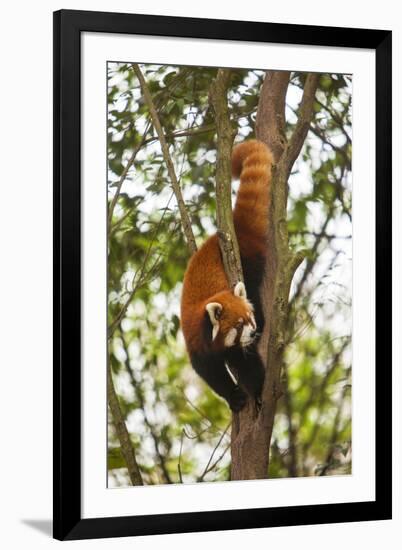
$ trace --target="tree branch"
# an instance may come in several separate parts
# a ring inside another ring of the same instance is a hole
[[[216,192],[217,216],[218,235],[225,271],[230,287],[234,287],[236,283],[243,280],[243,275],[238,244],[234,228],[231,197],[231,154],[234,137],[234,132],[231,127],[227,101],[227,93],[231,74],[229,69],[218,69],[217,75],[211,86],[209,95],[210,101],[215,113],[217,134]]]
[[[328,471],[334,468],[333,460],[335,451],[335,447],[339,434],[342,430],[340,428],[340,424],[342,416],[345,397],[348,390],[348,386],[345,386],[342,392],[340,401],[333,424],[330,438],[328,451],[325,462],[319,474],[321,476],[326,476]]]
[[[287,167],[288,175],[289,175],[293,165],[299,154],[303,145],[309,129],[313,112],[315,96],[319,80],[319,73],[308,73],[306,79],[302,98],[300,106],[298,110],[299,114],[297,122],[287,146],[284,161]]]
[[[346,131],[344,126],[344,122],[340,116],[327,105],[323,103],[318,99],[316,99],[317,103],[326,111],[338,126],[338,127],[344,136],[348,144],[351,145],[352,143],[351,137],[349,135]]]
[[[201,135],[207,133],[216,131],[216,125],[217,124],[213,123],[194,126],[188,128],[175,131],[164,135],[166,141],[177,139],[184,137],[191,137]],[[233,121],[246,117],[254,113],[256,109],[252,109],[245,112],[241,112],[233,115]],[[158,137],[149,137],[143,142],[143,146],[153,143],[159,139]]]
[[[294,411],[293,401],[289,386],[288,374],[286,368],[284,368],[284,400],[285,412],[288,425],[288,444],[289,462],[287,465],[289,477],[298,477],[298,464],[297,441],[297,431],[294,425],[293,418],[293,409]]]
[[[255,128],[257,137],[262,141],[268,145],[272,152],[276,161],[281,157],[286,145],[286,130],[285,107],[286,93],[288,88],[290,72],[286,71],[267,71],[261,90],[257,113]]]
[[[326,367],[326,371],[319,385],[312,387],[310,395],[301,411],[300,416],[299,425],[303,425],[310,408],[318,395],[318,403],[317,407],[320,412],[320,416],[315,423],[310,435],[309,439],[305,441],[301,448],[303,459],[304,470],[303,474],[308,476],[308,472],[305,467],[307,454],[314,442],[322,425],[323,412],[322,411],[326,396],[326,389],[332,375],[339,364],[342,354],[350,343],[350,339],[345,339],[340,349],[331,360],[330,364]]]
[[[141,474],[139,470],[134,451],[126,425],[123,417],[115,390],[112,378],[110,362],[109,362],[107,370],[107,389],[108,401],[117,437],[119,441],[122,453],[125,460],[132,485],[143,485]]]
[[[300,151],[307,133],[312,115],[315,91],[318,77],[314,75],[308,75],[302,100],[299,111],[300,115],[293,134],[288,144],[286,137],[285,105],[290,73],[283,71],[268,71],[261,89],[256,121],[256,137],[268,145],[274,155],[275,165],[273,169],[271,188],[271,202],[267,240],[267,260],[264,279],[260,292],[264,312],[265,324],[258,348],[266,369],[260,414],[256,415],[246,406],[234,420],[235,439],[232,443],[232,479],[255,479],[266,478],[268,474],[270,444],[278,399],[283,393],[281,386],[281,373],[284,349],[286,345],[289,313],[289,292],[294,273],[305,257],[303,253],[294,253],[290,250],[287,223],[288,178],[292,166]]]
[[[132,289],[127,299],[116,317],[108,327],[108,338],[111,338],[115,330],[120,323],[126,312],[137,291],[142,285],[147,277],[155,266],[155,264],[146,272],[146,266],[148,261],[154,244],[158,236],[158,233],[170,203],[172,196],[169,199],[167,204],[163,211],[162,215],[155,230],[151,241],[149,245],[141,268],[139,271],[139,275],[137,279],[137,271],[133,279]]]
[[[132,64],[132,67],[140,83],[143,96],[151,115],[152,123],[160,141],[162,152],[168,172],[169,176],[177,201],[182,223],[184,233],[190,253],[196,252],[197,248],[191,225],[190,219],[186,209],[181,190],[176,175],[173,163],[170,155],[169,150],[161,124],[150,92],[140,68],[138,64]]]
[[[161,451],[159,441],[159,436],[155,432],[155,428],[150,421],[146,412],[145,401],[141,386],[135,379],[130,363],[129,351],[122,327],[120,324],[119,330],[126,358],[124,362],[125,367],[128,374],[134,391],[137,397],[144,416],[144,421],[149,430],[152,439],[154,444],[155,453],[158,459],[161,470],[166,483],[171,484],[172,480],[167,468],[165,455]]]
[[[315,263],[314,259],[317,253],[319,246],[326,234],[326,230],[328,225],[332,218],[333,208],[330,208],[328,212],[327,216],[323,224],[319,233],[316,238],[313,246],[310,250],[310,256],[307,261],[303,274],[298,284],[293,296],[292,300],[292,304],[295,304],[300,296],[303,288],[308,278],[314,267]]]
[[[183,480],[181,466],[181,461],[183,444],[183,440],[185,433],[184,429],[182,429],[182,431],[180,441],[180,449],[179,453],[178,464],[177,468],[178,468],[179,481],[183,484]]]
[[[165,139],[166,141],[179,138],[186,137],[191,137],[199,135],[210,132],[215,131],[215,124],[207,124],[209,125],[196,126],[189,128],[172,132],[168,134],[164,134]],[[159,138],[151,137],[145,140],[144,145],[147,145],[156,141]]]
[[[221,444],[228,430],[231,425],[231,421],[227,426],[222,434],[219,439],[218,442],[212,452],[202,474],[198,477],[197,481],[201,482],[209,472],[215,468],[216,466],[223,458],[230,445],[227,446],[224,451],[211,466],[211,463],[215,454],[217,450]]]
[[[109,207],[108,220],[108,230],[110,233],[114,209],[117,203],[120,192],[123,184],[127,176],[129,170],[133,164],[138,153],[144,144],[146,140],[146,136],[149,128],[149,123],[144,132],[144,134],[140,142],[134,149],[121,175],[117,185],[116,191],[111,202]]]

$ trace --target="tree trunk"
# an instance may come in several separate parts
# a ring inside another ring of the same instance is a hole
[[[272,197],[269,215],[269,226],[267,238],[267,257],[266,272],[261,291],[265,320],[265,327],[259,343],[259,352],[264,363],[266,371],[261,407],[258,413],[254,402],[250,401],[240,413],[233,413],[231,439],[231,480],[268,478],[269,452],[277,401],[281,394],[280,379],[289,313],[289,290],[294,273],[303,260],[303,254],[294,254],[289,250],[287,223],[288,178],[293,164],[298,156],[307,134],[313,112],[314,99],[319,77],[311,73],[307,76],[299,112],[299,117],[291,138],[287,142],[286,135],[285,102],[290,76],[290,72],[268,71],[261,90],[256,122],[256,137],[267,144],[273,152],[275,164],[273,168],[271,189]],[[229,70],[219,69],[210,91],[210,100],[215,112],[217,129],[217,149],[216,192],[218,219],[218,232],[226,275],[231,286],[242,278],[237,239],[234,231],[230,195],[230,152],[233,138],[227,106],[227,91],[230,80]]]
[[[286,340],[286,328],[289,310],[288,298],[292,278],[297,268],[303,260],[303,254],[294,254],[289,250],[287,224],[288,177],[294,162],[298,156],[307,134],[313,112],[314,98],[319,76],[311,73],[307,76],[297,124],[291,138],[287,142],[285,130],[285,102],[290,76],[290,72],[268,71],[261,89],[256,122],[256,137],[267,144],[273,152],[275,163],[272,180],[271,191],[272,195],[267,244],[268,253],[265,278],[261,290],[265,321],[265,326],[259,345],[259,351],[266,368],[266,374],[262,397],[262,407],[257,415],[254,403],[250,403],[238,414],[233,415],[231,451],[232,455],[231,480],[250,479],[268,478],[269,452],[277,401],[281,394],[280,379],[284,348]]]

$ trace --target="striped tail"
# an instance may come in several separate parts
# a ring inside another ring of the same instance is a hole
[[[234,147],[232,155],[232,173],[235,178],[240,177],[240,185],[234,211],[234,223],[242,257],[266,256],[266,240],[270,202],[271,169],[273,162],[273,157],[271,152],[265,144],[257,140],[248,140]]]

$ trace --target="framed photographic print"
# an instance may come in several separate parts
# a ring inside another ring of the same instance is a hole
[[[54,13],[54,536],[60,540],[382,519],[391,518],[391,35],[390,31],[305,26],[62,10]]]

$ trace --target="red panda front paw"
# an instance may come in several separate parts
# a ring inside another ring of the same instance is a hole
[[[238,386],[236,386],[233,390],[230,396],[229,401],[229,405],[232,411],[235,412],[239,412],[245,405],[247,401],[247,394]]]

